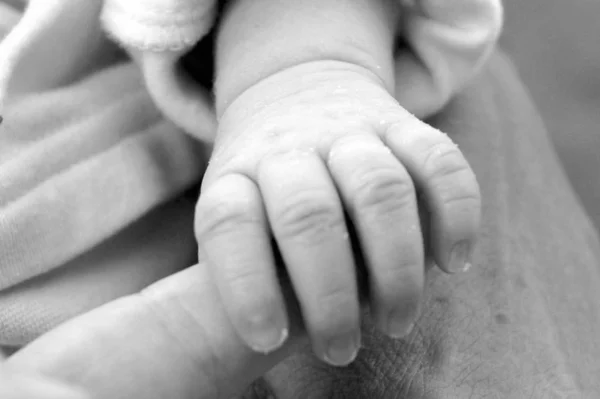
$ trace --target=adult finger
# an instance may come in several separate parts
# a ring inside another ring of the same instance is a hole
[[[83,392],[55,382],[43,377],[28,374],[14,370],[14,368],[0,364],[0,398],[5,399],[86,399],[89,397]]]
[[[239,337],[226,312],[206,264],[198,264],[160,281],[140,293],[114,301],[70,321],[49,332],[15,354],[8,360],[9,364],[30,369],[83,388],[95,399],[163,398],[184,399],[227,399],[245,389],[250,382],[262,375],[285,357],[293,347],[291,339],[279,350],[267,355],[254,352]],[[291,337],[298,336],[298,324],[291,324]],[[291,320],[301,320],[297,312],[291,312]]]

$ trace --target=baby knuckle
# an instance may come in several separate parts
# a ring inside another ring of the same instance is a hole
[[[473,184],[468,187],[459,187],[453,190],[450,189],[446,190],[442,190],[440,195],[442,203],[445,207],[448,207],[456,205],[468,205],[468,208],[474,210],[479,210],[481,206],[481,197],[475,181]]]
[[[245,265],[242,267],[231,268],[224,270],[222,270],[224,279],[226,283],[231,289],[231,291],[243,296],[247,296],[251,298],[261,298],[264,293],[263,291],[257,292],[256,288],[263,286],[265,281],[268,281],[268,275],[257,267],[253,267],[253,265]]]
[[[424,261],[422,255],[418,254],[416,250],[413,250],[414,254],[410,254],[406,257],[410,259],[400,261],[395,267],[379,271],[378,279],[380,283],[380,290],[377,294],[388,300],[397,299],[401,297],[405,299],[411,297],[419,297],[423,287]]]
[[[267,290],[257,290],[257,287],[262,287],[262,285],[256,285],[252,287],[246,286],[244,288],[245,292],[239,292],[234,297],[229,299],[234,303],[234,305],[231,316],[239,320],[254,321],[260,322],[264,321],[267,322],[272,319],[274,309],[280,305],[275,295]]]
[[[355,206],[362,211],[367,211],[370,209],[384,213],[394,212],[403,208],[414,201],[414,186],[410,176],[406,173],[401,173],[397,170],[386,169],[382,168],[374,168],[360,176],[359,182],[355,188]]]
[[[323,292],[317,299],[317,305],[320,313],[316,322],[317,328],[321,325],[321,330],[334,329],[349,329],[355,327],[358,323],[357,299],[354,291],[349,287],[337,287]]]
[[[422,167],[426,178],[431,180],[435,180],[451,178],[465,172],[470,172],[470,168],[462,153],[454,143],[450,142],[444,142],[435,145],[429,148],[424,158]]]
[[[481,195],[478,183],[474,172],[467,166],[462,169],[455,169],[450,178],[433,180],[432,186],[442,205],[446,207],[452,207],[459,206],[459,208],[479,209],[481,206]]]
[[[204,238],[225,235],[237,231],[244,225],[260,223],[259,217],[253,211],[253,207],[243,201],[239,201],[234,199],[217,199],[205,201],[197,207],[195,219],[195,230],[197,238]]]
[[[321,196],[305,192],[298,192],[285,201],[280,210],[275,217],[275,229],[277,234],[282,238],[302,238],[312,240],[319,240],[333,230],[338,229],[344,225],[343,216],[337,204],[330,199],[325,199]]]

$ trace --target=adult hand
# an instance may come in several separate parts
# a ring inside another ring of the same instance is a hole
[[[423,314],[410,339],[399,342],[373,335],[351,368],[329,368],[302,353],[292,357],[264,377],[277,397],[331,397],[333,393],[351,398],[382,398],[396,392],[407,398],[438,397],[508,397],[513,398],[598,397],[599,348],[589,332],[600,331],[598,288],[598,242],[596,233],[569,187],[546,137],[546,132],[508,61],[498,55],[474,85],[457,99],[434,123],[454,135],[481,179],[485,201],[483,231],[474,268],[469,274],[448,278],[432,270]],[[46,335],[13,356],[7,364],[29,368],[88,390],[95,398],[157,398],[182,399],[226,396],[230,392],[239,391],[286,355],[290,345],[268,356],[254,355],[237,339],[211,284],[205,265],[191,267],[157,284],[140,294],[117,301],[63,326]],[[291,341],[298,340],[298,328],[292,330]]]
[[[174,399],[227,398],[242,391],[255,379],[259,377],[284,358],[299,341],[299,325],[292,323],[291,338],[283,348],[268,355],[262,355],[249,350],[236,333],[226,314],[205,264],[198,264],[158,282],[140,293],[120,299],[72,320],[41,337],[11,357],[7,364],[38,372],[64,382],[74,384],[87,391],[96,399],[107,398],[170,398]],[[300,320],[296,305],[291,307],[291,322]]]
[[[84,399],[88,397],[85,394],[77,390],[72,389],[44,377],[31,374],[27,374],[14,369],[3,364],[0,364],[0,398],[5,399]]]

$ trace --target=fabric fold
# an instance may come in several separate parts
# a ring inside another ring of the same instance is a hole
[[[158,279],[193,263],[196,250],[192,229],[193,202],[181,202],[182,193],[200,182],[206,163],[205,145],[184,132],[160,112],[147,90],[142,72],[115,43],[107,38],[100,25],[101,2],[94,0],[32,0],[21,17],[15,8],[2,3],[0,22],[4,38],[0,43],[0,113],[4,120],[0,127],[0,345],[22,345],[65,320],[115,298],[138,290]],[[215,123],[210,107],[203,108],[204,122],[199,128],[214,135]]]
[[[196,249],[191,228],[193,204],[179,202],[184,192],[200,182],[206,163],[206,152],[217,131],[210,95],[178,67],[181,60],[210,30],[216,14],[216,2],[197,0],[30,0],[24,12],[11,5],[17,0],[0,2],[0,115],[5,119],[0,126],[0,345],[22,345],[61,322],[119,296],[135,292],[159,278],[191,264]],[[405,9],[402,34],[409,46],[396,57],[396,94],[401,105],[422,118],[437,113],[478,70],[497,40],[503,18],[500,0],[399,0]]]
[[[426,118],[440,111],[456,93],[463,89],[465,85],[480,69],[484,62],[488,59],[498,40],[503,24],[503,11],[501,0],[459,0],[455,1],[435,0],[404,0],[403,35],[410,48],[398,53],[396,60],[396,97],[402,106],[419,117]]]
[[[397,0],[403,9],[401,35],[408,48],[399,50],[396,60],[396,97],[401,105],[420,118],[426,118],[440,111],[457,92],[478,72],[497,42],[503,23],[503,11],[501,0]],[[203,125],[203,116],[198,114],[197,110],[206,106],[207,100],[188,76],[180,71],[178,63],[183,55],[192,48],[209,31],[214,19],[214,0],[147,0],[133,2],[129,0],[107,0],[103,12],[103,24],[109,35],[117,39],[133,56],[143,70],[147,86],[155,102],[162,112],[184,130],[198,138],[209,140],[198,127]],[[188,21],[195,21],[194,29],[190,30]]]

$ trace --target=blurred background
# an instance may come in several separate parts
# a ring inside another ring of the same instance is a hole
[[[511,57],[538,107],[546,125],[554,140],[556,148],[574,187],[593,221],[600,227],[600,0],[504,0],[506,17],[504,33],[500,45]]]

